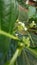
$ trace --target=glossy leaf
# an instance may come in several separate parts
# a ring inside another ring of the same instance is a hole
[[[31,18],[35,15],[36,11],[36,8],[31,6],[29,6],[28,13],[28,17]]]
[[[11,34],[12,34],[13,30],[13,28],[18,17],[18,13],[19,15],[18,10],[18,4],[16,0],[0,0],[0,30],[2,31],[3,29],[3,31],[8,33]],[[3,55],[3,56],[4,57],[0,58],[1,60],[2,58],[1,62],[0,61],[0,65],[1,65],[3,64],[1,64],[2,62],[2,60],[5,61],[4,60],[6,55],[9,47],[10,45],[11,39],[9,37],[2,35],[4,34],[1,35],[0,33],[0,53],[4,54]],[[1,31],[1,33],[2,33],[2,32]]]

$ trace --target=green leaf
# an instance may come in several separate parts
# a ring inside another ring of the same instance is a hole
[[[35,58],[34,54],[27,48],[23,49],[23,50],[20,56],[21,57],[18,57],[17,61],[18,65],[37,65],[37,58]]]
[[[25,10],[21,10],[20,8],[19,17],[20,22],[21,21],[25,21],[23,22],[27,21],[28,17],[27,11],[26,13]],[[22,8],[23,8],[23,7],[22,6]]]
[[[32,6],[29,6],[28,13],[28,17],[31,18],[35,15],[36,11],[36,8]]]
[[[37,48],[33,49],[32,48],[28,48],[29,52],[34,56],[37,58]]]
[[[33,43],[31,40],[31,46],[35,48],[36,46],[37,48],[37,35],[33,34],[35,33],[30,33],[31,39],[32,37]]]
[[[12,33],[13,27],[14,27],[14,23],[15,23],[18,17],[18,3],[14,0],[15,1],[11,0],[2,0],[4,1],[0,0],[0,29],[1,29],[7,32]]]
[[[12,34],[15,23],[18,17],[18,13],[19,15],[18,10],[18,4],[16,0],[0,0],[0,30],[3,31],[5,31],[3,33],[5,32],[8,32],[6,33]],[[2,35],[4,34],[1,35],[0,33],[0,53],[4,53],[3,54],[2,60],[4,60],[7,53],[8,49],[10,45],[11,39],[7,37],[9,36],[4,35],[6,36]],[[7,35],[8,35],[9,34],[7,34]]]

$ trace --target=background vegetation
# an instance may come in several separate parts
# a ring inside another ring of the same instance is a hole
[[[33,5],[35,6],[29,5],[28,6],[24,0],[0,0],[0,65],[37,65],[37,6]]]

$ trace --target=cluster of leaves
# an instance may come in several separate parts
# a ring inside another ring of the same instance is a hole
[[[0,65],[37,65],[37,12],[35,7],[34,6],[30,6],[28,7],[28,11],[26,14],[25,11],[21,11],[21,9],[19,12],[19,6],[18,8],[19,5],[17,1],[15,0],[0,0]]]

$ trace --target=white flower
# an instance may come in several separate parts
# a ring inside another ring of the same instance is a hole
[[[29,0],[27,0],[26,3],[27,5],[29,1]]]
[[[25,26],[24,30],[27,31],[27,28]]]
[[[24,27],[26,25],[23,23],[20,24]]]
[[[17,22],[23,27],[26,25],[24,23],[20,22]]]
[[[32,21],[33,24],[36,25],[35,22],[36,21]]]
[[[15,35],[18,36],[18,34]]]
[[[23,22],[18,22],[18,24],[21,24]]]
[[[26,32],[27,30],[27,29],[24,23],[20,22],[18,22],[23,28]]]

